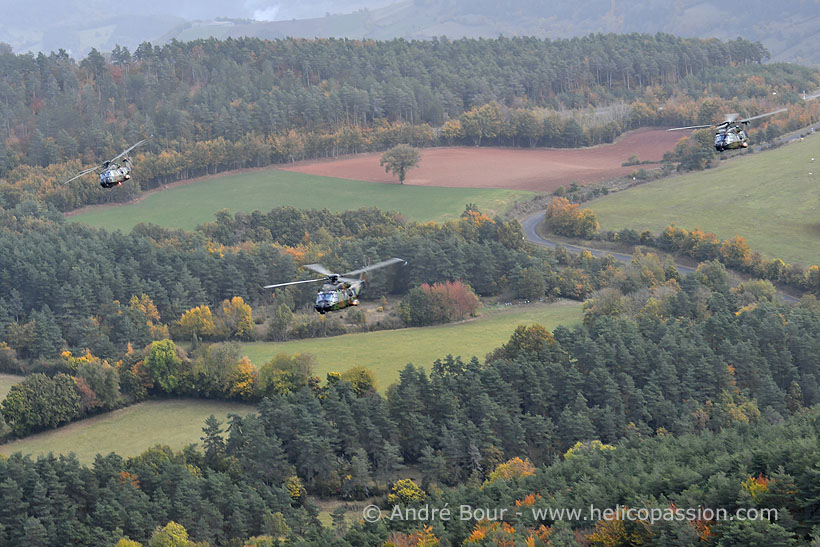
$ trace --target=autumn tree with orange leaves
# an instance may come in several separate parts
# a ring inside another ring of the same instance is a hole
[[[479,300],[470,286],[458,280],[456,281],[447,281],[443,283],[425,284],[410,290],[399,306],[399,313],[406,324],[413,326],[424,326],[464,319],[475,314],[479,306]]]
[[[581,209],[578,203],[572,203],[564,197],[554,197],[551,202],[547,205],[545,213],[545,221],[548,228],[556,234],[572,237],[588,239],[597,233],[599,226],[597,218],[593,211],[589,208]]]

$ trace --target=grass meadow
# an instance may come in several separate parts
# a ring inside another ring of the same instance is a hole
[[[5,444],[0,446],[0,454],[9,455],[18,452],[35,456],[52,452],[56,454],[75,453],[82,463],[92,463],[96,453],[107,454],[113,451],[124,457],[134,456],[157,444],[163,444],[178,450],[191,443],[200,443],[204,421],[212,414],[224,422],[228,413],[247,414],[254,411],[253,405],[216,401],[179,399],[175,400],[149,401],[76,422]]]
[[[521,324],[539,323],[551,330],[560,324],[568,325],[579,323],[581,318],[581,302],[561,301],[556,303],[504,306],[484,310],[480,317],[463,322],[445,325],[350,334],[334,337],[309,339],[275,343],[258,342],[242,344],[242,352],[258,367],[279,353],[308,353],[316,356],[315,374],[324,380],[329,371],[343,372],[353,366],[362,365],[372,370],[377,380],[377,389],[383,391],[398,379],[400,370],[408,363],[423,367],[429,371],[433,362],[450,354],[469,360],[473,355],[483,361],[487,353],[507,342],[516,327]]]
[[[714,233],[723,240],[738,235],[745,237],[752,250],[793,263],[808,265],[820,263],[820,147],[820,135],[814,134],[801,141],[797,141],[774,150],[761,152],[720,162],[717,168],[661,179],[602,197],[584,204],[597,214],[602,230],[615,230],[629,228],[659,232],[667,225],[674,224],[689,230],[697,228]]]
[[[128,231],[139,223],[151,223],[166,227],[190,230],[203,223],[213,220],[215,213],[223,209],[233,212],[268,211],[279,206],[288,205],[302,209],[328,209],[335,212],[372,206],[400,212],[409,220],[441,222],[459,217],[467,203],[475,203],[481,211],[491,216],[503,213],[517,201],[529,199],[535,193],[517,190],[452,188],[375,183],[310,175],[274,169],[214,176],[213,177],[147,194],[143,199],[135,203],[99,207],[68,217],[68,221],[79,222],[114,230]]]

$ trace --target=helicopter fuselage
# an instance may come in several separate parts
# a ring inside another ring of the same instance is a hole
[[[722,128],[715,134],[714,148],[719,152],[726,150],[745,148],[748,148],[748,138],[745,130],[741,126],[737,125],[732,127]]]
[[[321,314],[342,309],[350,306],[354,306],[358,305],[358,296],[363,283],[359,282],[349,284],[344,282],[340,282],[335,284],[328,283],[324,284],[317,294],[315,305],[315,310]]]
[[[404,260],[395,257],[368,266],[340,274],[332,272],[320,264],[307,264],[302,267],[318,273],[326,277],[279,283],[264,286],[265,289],[273,289],[306,283],[322,282],[321,288],[318,290],[314,307],[316,311],[322,314],[352,306],[358,305],[358,296],[365,283],[363,276],[366,272],[382,268],[398,263],[408,263]],[[359,278],[353,278],[356,274]]]
[[[99,174],[100,184],[103,188],[111,188],[114,186],[120,185],[125,181],[130,179],[130,173],[131,171],[130,162],[126,159],[121,165],[116,163],[111,163],[105,167],[103,171]]]

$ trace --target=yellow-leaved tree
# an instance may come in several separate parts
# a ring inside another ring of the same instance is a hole
[[[133,295],[129,301],[129,307],[133,310],[139,310],[143,312],[147,318],[147,322],[152,340],[162,340],[170,337],[168,326],[160,322],[161,317],[155,305],[150,297],[144,293],[139,296]]]
[[[196,543],[189,539],[187,531],[184,526],[171,520],[165,527],[157,527],[148,543],[148,547],[196,547]]]
[[[246,303],[240,296],[236,296],[231,299],[222,301],[221,313],[216,330],[218,334],[228,338],[236,338],[244,340],[251,340],[254,336],[254,325],[251,306]]]
[[[229,393],[233,397],[238,397],[246,400],[252,398],[254,394],[255,385],[257,377],[257,371],[246,355],[237,364],[234,372],[232,384]]]
[[[216,331],[216,327],[211,310],[207,305],[192,308],[184,312],[181,317],[174,325],[175,336],[178,338],[191,339],[195,336],[200,337],[210,337],[214,335]]]
[[[487,483],[492,483],[499,479],[503,479],[507,480],[514,479],[519,479],[528,476],[534,475],[536,470],[534,466],[528,458],[523,459],[515,457],[497,466],[489,475]]]
[[[410,505],[422,503],[426,499],[426,494],[412,479],[400,479],[392,486],[391,491],[388,495],[388,502],[392,505]]]

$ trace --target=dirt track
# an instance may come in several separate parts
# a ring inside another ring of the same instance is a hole
[[[585,149],[530,149],[459,147],[447,147],[422,149],[420,166],[408,172],[406,184],[428,186],[519,189],[546,192],[571,183],[588,184],[612,179],[632,172],[641,166],[621,167],[630,156],[635,155],[642,161],[660,161],[664,153],[673,149],[681,135],[657,129],[640,129],[626,135],[614,143]],[[309,162],[281,167],[286,170],[310,174],[376,182],[396,183],[398,179],[386,173],[379,163],[380,153],[353,156],[331,161]]]

